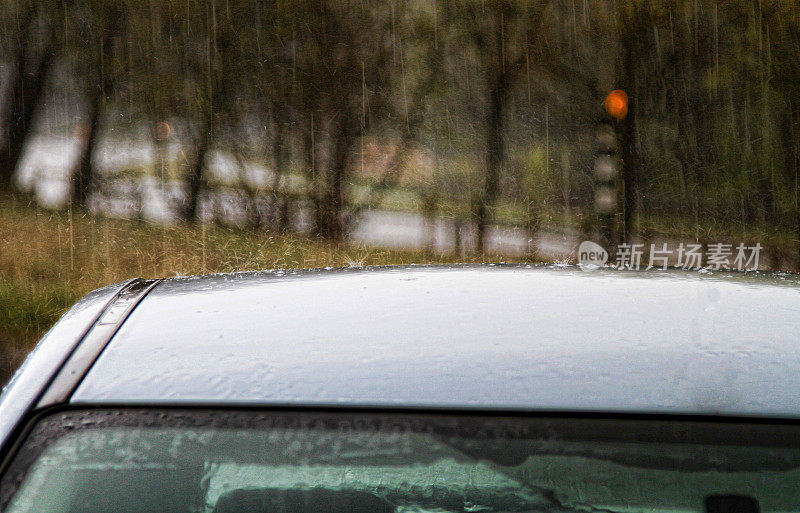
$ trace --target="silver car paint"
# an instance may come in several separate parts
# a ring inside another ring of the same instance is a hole
[[[715,414],[797,417],[800,412],[800,287],[796,276],[731,273],[599,271],[592,274],[557,266],[546,268],[470,266],[456,267],[369,269],[342,271],[267,272],[170,279],[160,284],[132,313],[71,399],[75,404],[207,404],[416,406],[619,412]]]

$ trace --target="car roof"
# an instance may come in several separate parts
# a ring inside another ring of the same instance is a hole
[[[167,279],[151,290],[124,322],[69,400],[75,404],[230,404],[523,409],[527,410],[787,416],[796,417],[800,411],[800,287],[796,276],[731,273],[601,271],[585,272],[573,267],[491,266],[459,266],[262,272]]]
[[[582,270],[569,266],[461,265],[252,272],[120,283],[91,293],[68,312],[43,339],[0,398],[0,449],[27,414],[66,403],[76,406],[301,406],[507,410],[800,418],[800,353],[797,348],[800,319],[800,277],[796,275],[725,272]]]

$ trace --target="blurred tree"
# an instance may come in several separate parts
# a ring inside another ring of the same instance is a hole
[[[459,49],[447,67],[448,74],[454,77],[467,76],[467,83],[451,86],[454,92],[463,87],[467,98],[460,98],[464,126],[477,128],[477,134],[482,140],[477,149],[481,152],[482,170],[478,188],[472,195],[472,212],[477,229],[476,248],[478,252],[485,252],[496,202],[503,196],[502,183],[508,175],[505,169],[509,135],[513,133],[528,145],[541,143],[552,119],[546,112],[556,110],[555,121],[589,119],[596,116],[597,86],[609,66],[607,24],[597,23],[593,29],[590,21],[608,17],[605,5],[585,6],[580,24],[568,1],[534,1],[494,0],[485,2],[440,2],[442,32],[451,31],[454,46]],[[539,226],[530,217],[540,206],[531,206],[526,209],[526,225]],[[526,118],[538,118],[537,133],[531,133],[530,123],[521,123]],[[508,123],[509,112],[517,116],[512,125]],[[560,130],[556,136],[571,137]]]
[[[115,84],[119,81],[120,71],[120,44],[128,11],[124,9],[123,4],[104,0],[82,0],[70,12],[68,23],[72,23],[76,30],[67,35],[78,36],[77,40],[71,42],[74,49],[72,59],[83,82],[81,89],[85,91],[86,118],[80,130],[80,135],[82,148],[72,174],[71,201],[74,207],[84,209],[88,207],[89,196],[98,178],[93,159],[101,134],[101,123],[114,92]]]
[[[42,2],[22,0],[16,0],[4,5],[3,30],[4,47],[9,53],[12,72],[5,86],[5,96],[1,102],[3,131],[0,135],[0,190],[9,191],[12,186],[12,179],[19,163],[25,143],[31,134],[36,109],[41,101],[49,71],[57,51],[56,32],[57,16],[62,7],[67,9],[72,2]]]
[[[297,3],[293,8],[295,45],[292,50],[295,69],[298,111],[303,120],[302,126],[310,132],[304,137],[310,147],[315,200],[319,210],[315,216],[315,232],[320,236],[337,242],[346,236],[346,207],[348,203],[345,187],[353,173],[354,155],[363,137],[370,131],[377,132],[386,128],[387,121],[408,122],[408,117],[398,117],[398,102],[403,109],[402,87],[396,87],[403,79],[403,48],[393,27],[407,3],[374,2],[343,3],[327,0]]]
[[[784,183],[789,184],[787,199],[794,213],[794,235],[797,254],[800,260],[800,86],[800,11],[793,0],[779,0],[769,4],[769,44],[771,85],[775,88],[778,97],[776,104],[783,159]]]
[[[467,67],[475,69],[482,89],[482,119],[484,171],[481,188],[474,196],[474,214],[477,231],[476,247],[478,252],[484,252],[488,239],[488,227],[491,221],[491,212],[499,195],[502,170],[506,155],[505,125],[511,90],[520,77],[525,75],[526,67],[538,48],[534,43],[540,36],[541,14],[546,2],[536,1],[493,0],[485,2],[441,2],[439,10],[442,14],[442,23],[455,32],[461,51],[457,58]]]

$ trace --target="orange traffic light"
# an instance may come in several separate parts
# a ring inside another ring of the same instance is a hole
[[[605,108],[611,116],[618,120],[624,119],[627,115],[628,111],[628,96],[623,90],[614,90],[605,98]]]

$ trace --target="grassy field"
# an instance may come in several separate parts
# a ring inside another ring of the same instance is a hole
[[[42,210],[15,198],[0,198],[0,384],[6,380],[32,346],[66,309],[88,292],[101,286],[135,277],[149,278],[182,275],[281,268],[300,268],[470,261],[469,258],[415,251],[396,251],[352,245],[334,245],[307,238],[253,232],[212,226],[184,227],[168,227],[146,223]]]

